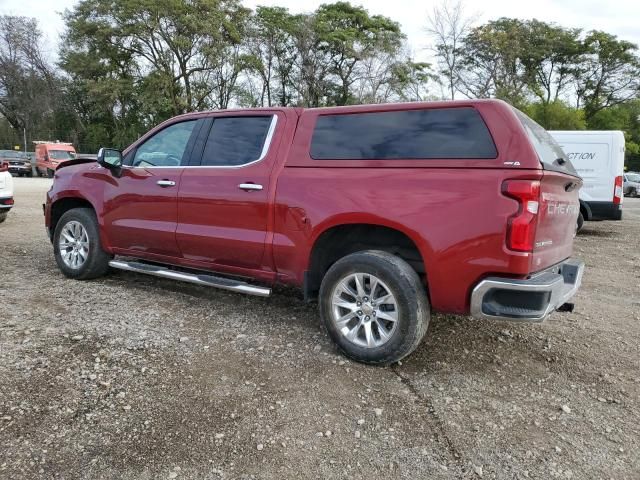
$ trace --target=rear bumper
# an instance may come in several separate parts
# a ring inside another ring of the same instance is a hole
[[[522,280],[494,277],[490,277],[480,281],[473,291],[471,297],[471,315],[478,318],[532,322],[541,322],[554,311],[574,296],[580,286],[584,269],[584,262],[574,259],[569,259],[535,275],[530,278]]]
[[[590,216],[587,220],[622,220],[622,205],[611,202],[586,202],[590,211]]]

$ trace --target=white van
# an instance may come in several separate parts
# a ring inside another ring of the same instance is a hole
[[[580,228],[582,220],[621,220],[622,216],[625,139],[622,131],[548,131],[562,147],[578,173],[583,178],[584,184],[580,191],[580,212],[582,217],[578,221]]]

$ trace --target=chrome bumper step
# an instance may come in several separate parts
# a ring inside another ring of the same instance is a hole
[[[251,285],[243,281],[227,278],[214,276],[209,274],[189,273],[170,269],[166,267],[138,262],[118,260],[110,260],[109,266],[116,269],[150,275],[162,278],[176,280],[199,285],[213,287],[246,294],[265,297],[270,296],[271,292],[270,288]]]
[[[471,315],[477,318],[520,321],[529,322],[543,322],[554,310],[573,311],[573,306],[564,306],[575,294],[581,285],[584,268],[584,263],[576,259],[569,259],[547,270],[539,273],[530,278],[521,280],[497,277],[489,277],[479,282],[472,292],[471,299]]]

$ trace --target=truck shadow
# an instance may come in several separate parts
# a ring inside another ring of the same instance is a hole
[[[546,375],[553,366],[566,360],[562,351],[549,351],[547,347],[549,333],[543,325],[488,321],[450,315],[433,314],[425,339],[413,354],[394,367],[409,374],[448,375],[476,373],[489,376],[505,368],[513,369],[527,375],[535,374]],[[277,287],[270,298],[254,297],[136,274],[115,272],[104,280],[137,291],[143,295],[162,292],[163,301],[170,305],[196,302],[199,308],[210,308],[212,313],[218,314],[209,322],[198,322],[197,327],[206,336],[217,328],[216,322],[226,322],[228,317],[235,317],[242,312],[243,324],[254,325],[249,329],[267,336],[280,334],[292,329],[307,337],[316,337],[323,350],[337,351],[324,331],[319,318],[317,302],[303,303],[301,292],[292,288]],[[172,294],[188,297],[172,299]]]
[[[588,227],[584,227],[578,234],[578,237],[590,237],[609,238],[614,236],[616,232],[609,230],[600,230],[592,229]]]

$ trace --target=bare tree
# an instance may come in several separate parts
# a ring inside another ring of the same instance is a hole
[[[44,55],[41,34],[35,19],[24,17],[1,15],[0,20],[0,114],[15,130],[22,132],[24,128],[30,133],[34,126],[43,124],[51,112],[55,94],[56,82],[53,72]]]
[[[454,99],[459,81],[459,74],[462,42],[464,38],[470,30],[477,16],[466,16],[463,1],[459,0],[453,4],[444,0],[440,4],[435,6],[428,18],[426,31],[434,40],[433,48],[437,61],[439,72],[445,79],[450,98]]]

